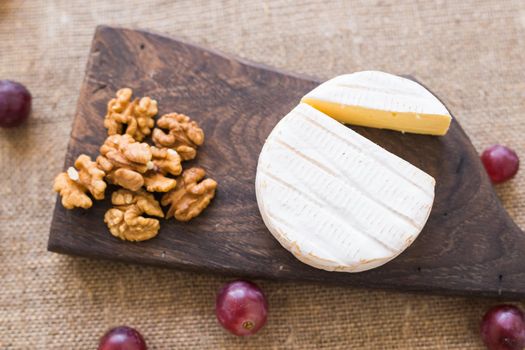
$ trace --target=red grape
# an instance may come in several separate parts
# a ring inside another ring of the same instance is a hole
[[[514,176],[517,172],[519,167],[519,159],[516,153],[510,148],[500,145],[493,145],[484,151],[481,156],[481,160],[487,172],[493,183],[500,183],[508,180]]]
[[[138,331],[130,327],[125,326],[121,326],[112,329],[107,332],[101,339],[99,345],[98,350],[148,350],[145,341]]]
[[[523,350],[525,347],[525,318],[523,312],[518,308],[512,305],[498,305],[488,310],[482,319],[481,328],[481,336],[484,343],[489,350]]]
[[[218,292],[216,300],[216,315],[218,320],[223,327],[232,333],[239,336],[246,336],[254,334],[265,325],[267,318],[268,303],[265,296],[260,288],[255,284],[251,282],[239,280],[225,284]]]
[[[31,95],[25,87],[19,83],[7,80],[0,80],[0,127],[6,128],[15,127],[23,123],[29,116],[31,108]]]

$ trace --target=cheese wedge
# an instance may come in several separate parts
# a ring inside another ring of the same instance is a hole
[[[279,122],[266,140],[259,157],[256,178],[256,195],[259,208],[265,224],[276,239],[299,260],[314,267],[330,271],[360,272],[382,265],[397,256],[413,242],[424,227],[432,207],[435,181],[431,176],[308,105],[301,103]]]
[[[411,80],[387,73],[376,71],[363,71],[356,73],[338,76],[320,85],[302,98],[302,102],[306,103],[335,119],[343,123],[371,127],[395,130],[403,132],[437,135],[445,135],[449,128],[452,118],[445,106],[431,93],[421,85]]]

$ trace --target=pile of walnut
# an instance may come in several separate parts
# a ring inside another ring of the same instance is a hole
[[[161,202],[163,206],[169,206],[166,217],[182,221],[187,221],[199,215],[208,205],[215,194],[217,183],[211,179],[204,179],[205,171],[200,168],[190,168],[183,171],[181,161],[195,159],[198,147],[204,143],[204,131],[186,115],[171,113],[162,116],[158,119],[156,129],[154,117],[157,113],[157,102],[148,97],[132,100],[132,89],[124,88],[116,92],[116,97],[108,103],[104,124],[108,132],[108,137],[100,148],[100,154],[95,161],[83,154],[79,156],[72,167],[55,177],[54,190],[60,194],[63,206],[68,209],[79,208],[89,209],[93,203],[88,193],[96,200],[102,200],[108,183],[123,187],[112,194],[112,203],[114,207],[106,212],[104,220],[113,235],[124,240],[139,241],[150,239],[156,236],[160,227],[159,219],[143,217],[146,215],[163,218],[164,214],[159,203],[150,192],[164,192]],[[154,146],[142,142],[151,133]]]

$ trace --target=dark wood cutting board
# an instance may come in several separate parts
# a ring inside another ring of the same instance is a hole
[[[328,272],[312,268],[298,261],[273,238],[261,220],[255,198],[254,181],[258,156],[265,139],[277,122],[295,106],[303,95],[317,85],[317,81],[248,62],[180,41],[142,31],[103,27],[97,27],[90,54],[65,162],[66,169],[81,152],[95,157],[106,136],[103,121],[107,102],[120,87],[131,87],[137,96],[150,96],[159,102],[159,114],[175,111],[189,115],[200,123],[206,133],[206,143],[199,151],[196,163],[206,169],[219,184],[216,198],[201,216],[188,223],[162,220],[160,233],[155,239],[140,243],[124,242],[110,235],[103,221],[104,212],[109,208],[109,195],[89,210],[65,210],[58,200],[54,211],[48,248],[54,252],[240,276],[289,280],[302,280],[356,286],[437,293],[516,297],[525,297],[525,235],[509,217],[497,198],[472,145],[458,123],[454,120],[448,134],[443,137],[415,135],[369,128],[351,127],[356,131],[432,175],[437,181],[435,203],[427,224],[415,243],[396,259],[377,269],[356,274]]]

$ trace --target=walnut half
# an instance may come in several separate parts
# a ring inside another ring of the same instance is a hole
[[[141,188],[144,184],[143,174],[154,167],[151,150],[149,144],[136,142],[130,135],[113,135],[108,137],[100,149],[101,154],[97,159],[100,168],[104,170],[107,174],[106,178],[110,183],[121,186],[132,191],[136,191]]]
[[[151,133],[151,130],[154,126],[154,116],[158,113],[157,102],[149,97],[144,97],[140,99],[136,99],[132,100],[132,90],[128,88],[124,88],[117,91],[116,97],[110,100],[107,106],[107,111],[104,122],[104,126],[108,129],[108,135],[114,135],[123,133],[124,125],[126,125],[125,133],[138,141],[142,141],[145,137]]]
[[[136,191],[145,186],[149,192],[166,192],[172,189],[176,186],[176,180],[168,177],[166,175],[178,175],[182,172],[181,159],[176,151],[168,148],[159,148],[143,143],[137,142],[128,135],[112,135],[107,138],[103,146],[100,148],[101,154],[97,159],[98,164],[107,174],[106,178],[110,183],[121,186],[132,191]]]
[[[107,186],[104,180],[105,172],[98,167],[97,163],[93,162],[88,155],[80,155],[75,162],[75,168],[71,167],[65,172],[61,173],[55,178],[53,187],[54,191],[59,193],[62,198],[62,204],[67,209],[71,209],[78,207],[86,209],[92,207],[92,201],[86,193],[89,192],[97,200],[104,199],[105,190]]]
[[[72,209],[76,207],[86,209],[92,207],[92,201],[86,193],[86,188],[77,182],[71,179],[67,173],[62,172],[55,178],[54,183],[53,190],[58,193],[61,197],[61,201],[63,206],[67,209]]]
[[[151,150],[153,158],[152,162],[154,163],[153,169],[144,174],[144,184],[148,192],[167,192],[176,187],[176,180],[166,176],[167,174],[174,175],[180,175],[182,171],[181,159],[176,150],[164,148],[159,148],[152,146]]]
[[[162,218],[164,215],[160,206],[153,196],[153,195],[142,190],[135,192],[123,189],[120,189],[112,194],[112,203],[114,207],[106,212],[104,219],[112,235],[123,240],[134,241],[142,241],[150,239],[156,236],[159,230],[160,226],[159,220],[152,218],[146,218],[140,215],[145,214]]]
[[[193,121],[186,115],[174,113],[164,115],[157,120],[157,126],[159,127],[153,130],[152,138],[156,146],[171,148],[177,151],[183,160],[190,160],[195,158],[197,147],[203,144],[204,140],[204,132],[195,121]],[[167,129],[169,133],[166,133],[161,129]]]
[[[92,161],[90,157],[86,155],[80,155],[75,162],[75,168],[78,169],[78,182],[86,187],[96,200],[100,200],[104,199],[104,195],[107,185],[104,181],[105,172],[99,168],[96,162]]]
[[[152,168],[153,164],[151,162],[152,156],[150,146],[146,143],[136,142],[130,135],[113,135],[108,137],[100,148],[100,152],[101,156],[107,159],[108,163],[103,163],[99,164],[104,168],[111,167],[110,171],[116,168],[126,168],[134,170],[140,173],[143,173]]]
[[[177,184],[174,189],[163,196],[161,203],[164,206],[170,206],[166,215],[166,219],[174,216],[178,221],[188,221],[197,216],[207,207],[214,196],[217,185],[216,181],[210,178],[200,181],[206,176],[205,171],[201,168],[191,168],[184,171],[182,175],[177,178]]]

